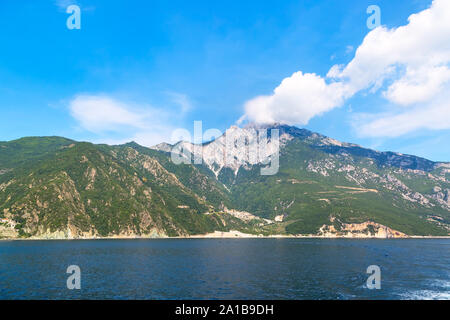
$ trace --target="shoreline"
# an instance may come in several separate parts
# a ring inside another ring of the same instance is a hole
[[[416,235],[401,237],[382,237],[356,236],[352,237],[348,236],[331,236],[309,235],[267,235],[269,236],[260,235],[246,234],[238,232],[215,232],[213,233],[194,235],[170,237],[169,236],[157,237],[133,236],[120,236],[100,237],[66,238],[47,238],[45,237],[41,238],[37,237],[23,238],[0,238],[0,242],[5,241],[60,241],[65,240],[69,241],[74,240],[159,240],[182,239],[340,239],[363,240],[371,239],[378,240],[391,240],[396,239],[396,240],[419,239],[450,239],[450,236],[424,236]]]

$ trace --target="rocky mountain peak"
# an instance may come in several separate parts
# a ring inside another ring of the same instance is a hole
[[[446,163],[437,163],[420,157],[394,152],[382,152],[365,148],[353,143],[342,142],[327,136],[301,128],[280,123],[263,124],[249,123],[242,127],[233,125],[225,131],[223,135],[212,141],[198,145],[185,141],[175,144],[177,151],[186,150],[200,158],[217,176],[223,168],[231,168],[236,174],[241,167],[248,169],[253,165],[262,163],[274,153],[281,150],[292,140],[300,140],[312,149],[332,155],[347,155],[353,157],[361,157],[368,158],[374,161],[381,167],[393,167],[412,170],[430,171],[439,168],[443,170],[449,170]],[[159,151],[170,152],[174,151],[174,146],[166,143],[161,143],[151,148]],[[279,143],[271,139],[272,129],[278,129],[279,135]],[[261,149],[260,135],[264,138],[267,133],[267,144]],[[258,150],[263,151],[261,156],[252,155],[252,150]]]

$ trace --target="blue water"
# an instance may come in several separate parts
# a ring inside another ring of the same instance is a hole
[[[161,240],[100,240],[68,241],[0,241],[0,299],[6,299],[450,299],[450,239],[366,240],[335,239],[165,239]],[[81,290],[68,290],[66,284],[67,277],[66,270],[69,265],[78,265],[81,269]],[[369,290],[366,286],[368,265],[378,265],[381,269],[381,290]]]

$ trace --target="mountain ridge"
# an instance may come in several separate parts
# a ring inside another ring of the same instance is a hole
[[[173,164],[169,153],[174,146],[162,142],[160,150],[144,147],[134,142],[118,145],[95,144],[58,137],[30,137],[0,143],[0,220],[0,237],[13,238],[28,237],[39,238],[146,237],[197,236],[204,234],[228,234],[234,229],[238,234],[296,236],[389,237],[418,236],[448,236],[450,228],[450,163],[433,161],[418,157],[391,152],[379,152],[349,143],[344,143],[305,129],[280,124],[263,128],[276,128],[280,129],[279,170],[274,176],[260,176],[260,169],[267,165],[257,161],[251,162],[244,155],[252,139],[236,150],[237,161],[228,167],[214,150],[223,155],[225,144],[221,139],[231,132],[246,136],[251,127],[232,127],[220,137],[203,145],[208,152],[202,154],[203,163]],[[192,150],[193,144],[179,142]]]
[[[405,154],[393,151],[380,151],[367,148],[357,144],[346,142],[342,142],[321,134],[303,128],[299,128],[295,126],[291,126],[279,123],[273,124],[258,125],[254,124],[248,124],[242,128],[236,126],[232,126],[216,139],[200,144],[196,144],[185,141],[180,141],[174,144],[170,144],[166,142],[162,142],[149,148],[160,151],[169,152],[175,147],[180,144],[186,144],[203,146],[208,145],[227,135],[228,130],[236,128],[242,130],[252,129],[261,130],[280,129],[280,135],[287,134],[300,138],[310,138],[315,139],[321,143],[316,145],[330,152],[336,152],[342,149],[349,149],[353,148],[355,152],[362,152],[371,157],[376,158],[382,157],[391,159],[391,163],[400,167],[406,167],[411,166],[415,163],[423,166],[419,167],[410,168],[413,169],[425,168],[430,171],[440,165],[450,165],[450,162],[428,160],[430,159],[409,154]],[[402,162],[402,158],[408,160],[406,166]],[[395,157],[398,161],[392,161]]]

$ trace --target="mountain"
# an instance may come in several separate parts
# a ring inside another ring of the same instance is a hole
[[[391,152],[380,152],[360,147],[355,144],[343,143],[328,137],[300,128],[278,124],[270,126],[231,127],[219,138],[203,146],[203,165],[213,171],[218,180],[226,186],[229,191],[233,206],[239,210],[247,211],[264,218],[276,220],[281,222],[267,227],[272,232],[286,232],[292,234],[346,234],[353,229],[357,235],[361,230],[380,229],[379,224],[408,235],[449,235],[450,185],[450,164],[430,161],[419,157]],[[225,140],[227,136],[241,137],[249,137],[250,130],[278,129],[280,140],[279,172],[272,176],[260,175],[261,163],[249,161],[246,149],[252,149],[251,144],[257,143],[250,137],[242,147],[230,150],[232,162],[225,161]],[[181,146],[192,152],[194,148],[192,144],[180,141]],[[364,227],[368,222],[372,227]],[[163,151],[169,150],[166,144]]]
[[[174,167],[167,158],[154,151],[132,144],[117,146],[96,145],[54,137],[45,138],[27,138],[0,144],[0,214],[3,219],[3,228],[11,234],[11,228],[16,231],[14,235],[23,237],[36,236],[52,238],[102,237],[113,236],[132,237],[138,235],[151,237],[184,235],[224,230],[229,227],[240,228],[242,221],[229,215],[207,214],[219,200],[226,201],[225,189],[213,179],[203,174],[193,166]],[[180,180],[175,173],[182,177]]]
[[[195,235],[236,230],[241,233],[259,235],[303,235],[361,237],[400,237],[409,235],[446,236],[450,235],[450,163],[439,163],[418,157],[391,152],[380,152],[341,142],[297,127],[276,124],[268,126],[231,127],[220,137],[199,147],[187,142],[171,145],[163,143],[149,149],[133,142],[120,146],[97,145],[56,137],[35,137],[0,143],[0,237],[75,238],[100,237],[158,237]],[[273,175],[261,175],[261,169],[269,167],[265,160],[274,158],[278,140],[270,135],[271,129],[279,129],[279,170]],[[250,152],[258,142],[254,135],[263,133],[267,128],[269,132],[263,157],[254,157]],[[175,164],[171,158],[171,150],[179,150],[180,157],[191,158],[187,163]],[[230,148],[227,141],[233,141],[234,147]]]

